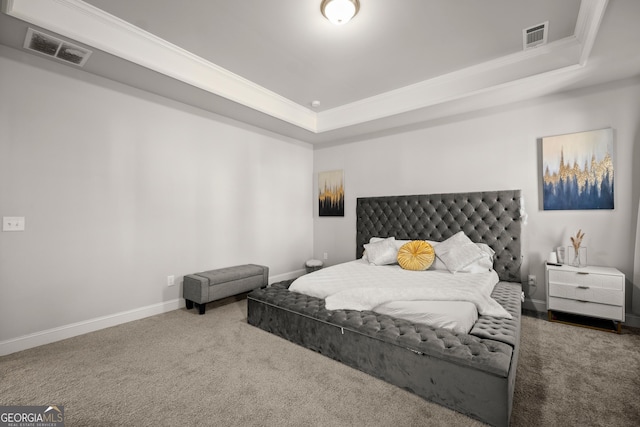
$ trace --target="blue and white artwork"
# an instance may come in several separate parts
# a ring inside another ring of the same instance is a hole
[[[544,210],[573,210],[596,209],[614,209],[614,203],[613,128],[597,130],[542,138],[542,158],[543,200]]]

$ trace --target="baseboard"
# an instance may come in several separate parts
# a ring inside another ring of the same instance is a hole
[[[625,316],[625,321],[622,326],[634,327],[635,328],[640,328],[640,315],[639,315],[632,313],[626,313]]]
[[[523,304],[524,309],[532,310],[537,312],[546,313],[547,309],[546,305],[546,301],[530,299],[527,298]],[[622,326],[624,326],[636,328],[640,328],[640,315],[632,313],[626,312],[625,315],[625,321]]]
[[[301,270],[297,270],[290,272],[286,273],[269,277],[269,285],[282,281],[287,280],[294,279],[303,275],[307,273],[305,269],[299,269]]]
[[[7,340],[0,342],[0,356],[4,356],[12,353],[47,344],[91,332],[159,314],[175,310],[185,306],[184,299],[180,298],[173,300],[131,310],[58,327]],[[269,284],[285,280],[294,279],[306,273],[306,269],[302,269],[270,277]]]
[[[526,309],[535,311],[540,312],[547,312],[546,301],[526,298],[523,304],[523,308]]]
[[[184,300],[181,298],[114,314],[100,317],[76,323],[50,329],[4,341],[0,342],[0,356],[6,355],[31,348],[65,339],[132,321],[175,310],[184,306]]]

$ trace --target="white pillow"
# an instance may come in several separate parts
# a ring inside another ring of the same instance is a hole
[[[474,243],[461,231],[446,240],[438,244],[434,248],[437,256],[446,266],[449,271],[453,273],[460,272],[485,256],[485,252]]]
[[[436,246],[441,242],[426,240],[428,243],[432,245],[436,254],[434,261],[428,270],[447,270],[448,272],[448,269],[442,260],[439,259],[437,255],[437,251],[435,250]]]
[[[369,243],[364,245],[368,262],[373,265],[386,265],[395,263],[397,259],[398,248],[396,246],[394,236],[386,239]]]
[[[482,243],[475,243],[483,252],[483,256],[478,260],[472,263],[463,269],[459,270],[459,272],[474,273],[480,273],[489,271],[493,269],[493,264],[495,251],[486,244]]]
[[[464,268],[458,271],[458,273],[484,273],[493,270],[493,255],[495,255],[495,251],[489,247],[486,243],[475,243],[485,254],[478,260],[470,264]],[[428,269],[430,270],[445,270],[449,271],[446,264],[436,255],[436,258]],[[436,245],[440,242],[434,242],[427,240],[435,249]]]
[[[377,237],[371,237],[369,241],[369,243],[373,243],[385,240],[387,238]],[[368,261],[368,259],[365,245],[364,244],[363,247],[364,248],[362,258],[363,260]]]

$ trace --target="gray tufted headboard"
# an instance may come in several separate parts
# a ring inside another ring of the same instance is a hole
[[[442,241],[462,230],[473,242],[487,244],[495,251],[494,268],[502,281],[520,282],[521,248],[521,190],[498,191],[423,195],[376,197],[358,198],[356,212],[357,218],[356,257],[361,258],[363,251],[363,246],[372,237],[394,237],[400,240],[427,240]]]

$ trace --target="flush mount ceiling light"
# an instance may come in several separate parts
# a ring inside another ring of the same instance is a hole
[[[323,0],[321,4],[321,9],[322,13],[329,21],[335,25],[342,25],[348,22],[358,13],[360,5],[358,0]]]

